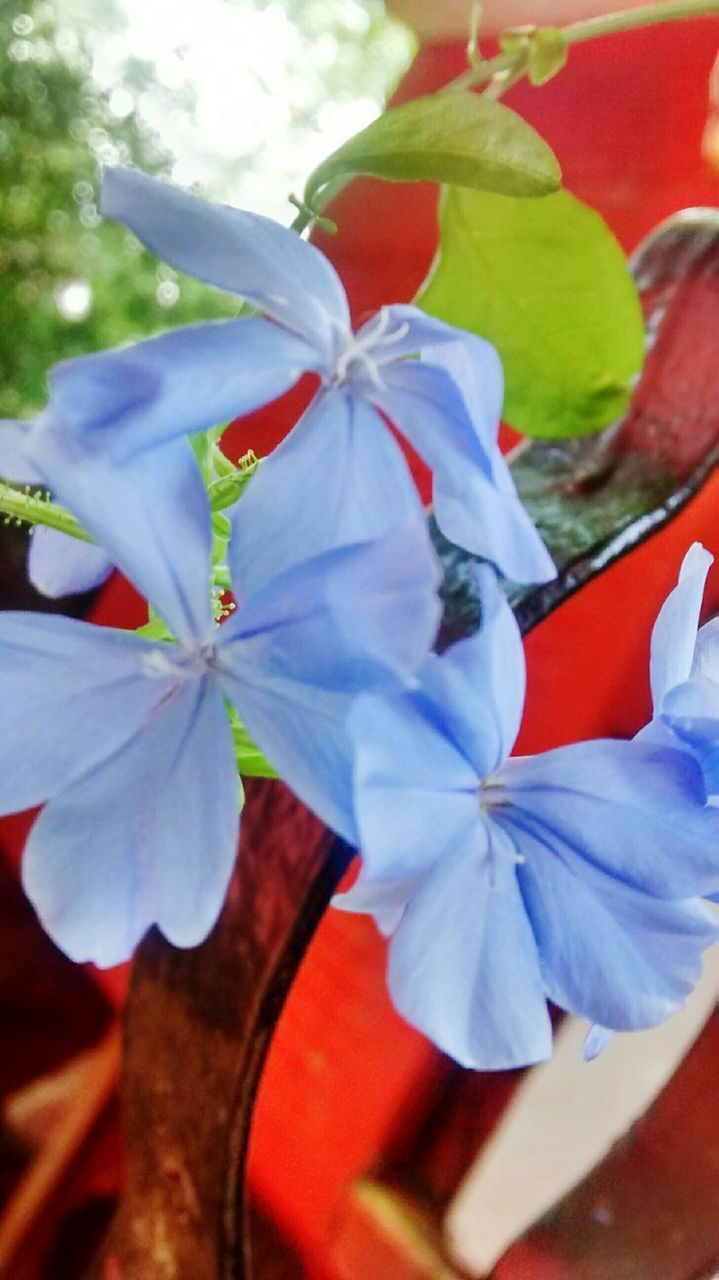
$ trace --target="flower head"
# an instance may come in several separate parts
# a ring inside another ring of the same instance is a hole
[[[692,751],[701,766],[708,795],[719,796],[719,619],[714,618],[698,629],[706,579],[713,560],[712,556],[700,543],[693,543],[683,560],[677,585],[669,594],[660,611],[653,630],[651,648],[651,683],[655,717],[640,738],[672,742]]]
[[[547,999],[610,1030],[653,1026],[679,1007],[699,975],[702,950],[717,938],[717,928],[696,896],[719,884],[719,815],[706,808],[700,768],[687,752],[647,743],[599,740],[556,749],[533,757],[509,759],[523,709],[524,663],[519,633],[490,570],[481,571],[484,618],[479,634],[426,661],[412,690],[358,699],[350,720],[356,751],[355,778],[356,812],[364,860],[359,881],[336,905],[370,912],[390,935],[389,984],[396,1005],[405,1016],[463,1064],[485,1068],[520,1066],[547,1057],[552,1045]]]
[[[123,464],[141,452],[250,411],[280,395],[307,369],[320,375],[320,390],[299,424],[266,462],[244,497],[248,520],[270,503],[303,532],[296,548],[286,542],[284,563],[277,562],[278,547],[272,547],[274,569],[288,567],[297,558],[383,534],[392,523],[417,514],[418,497],[404,459],[383,418],[388,417],[431,467],[434,475],[434,509],[439,526],[449,539],[496,563],[502,572],[519,581],[540,581],[555,575],[553,563],[518,497],[495,441],[502,398],[502,371],[494,348],[475,336],[455,330],[409,306],[387,307],[353,334],[346,296],[333,267],[315,247],[267,218],[216,205],[131,170],[110,169],[104,174],[102,212],[125,223],[143,242],[177,268],[243,297],[263,314],[179,329],[126,349],[73,359],[54,368],[46,423],[79,439],[102,438],[104,452]],[[315,468],[327,479],[322,509],[308,514],[302,481]],[[43,435],[35,443],[44,467]]]
[[[347,840],[356,838],[351,790],[351,751],[344,725],[350,701],[360,688],[379,687],[413,669],[430,646],[437,623],[436,566],[427,550],[423,523],[404,522],[385,540],[333,550],[276,574],[247,573],[274,510],[252,526],[236,515],[228,555],[238,609],[220,628],[213,621],[209,581],[211,534],[208,500],[188,442],[179,439],[114,468],[71,434],[60,440],[47,428],[44,463],[56,479],[55,490],[158,611],[177,639],[168,644],[58,616],[0,614],[0,683],[7,750],[0,782],[0,813],[44,803],[24,851],[23,881],[40,917],[55,941],[72,957],[109,965],[125,958],[153,922],[177,945],[194,945],[206,935],[221,906],[235,855],[239,819],[238,782],[226,701],[233,703],[253,738],[298,794]],[[295,540],[295,530],[282,525],[285,538]]]

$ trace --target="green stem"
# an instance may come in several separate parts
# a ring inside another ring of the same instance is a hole
[[[308,208],[304,207],[299,209],[298,213],[290,225],[290,229],[295,231],[301,235],[310,225],[313,219],[311,213]]]
[[[663,2],[631,10],[624,10],[580,22],[569,24],[561,30],[568,44],[580,43],[598,37],[669,21],[673,21],[719,13],[719,4],[714,0],[663,0]]]
[[[0,518],[4,515],[8,521],[16,521],[55,529],[77,539],[90,543],[95,541],[71,513],[47,498],[5,482],[0,481]],[[238,498],[262,461],[247,454],[248,462],[240,470],[232,469],[232,474],[222,477],[210,485],[208,494],[213,512],[216,513]],[[225,590],[231,589],[230,574],[225,564],[214,566],[212,573],[213,584]]]
[[[89,543],[95,542],[92,537],[69,511],[39,494],[0,480],[0,519],[4,514],[8,519],[55,529]],[[246,463],[238,469],[228,462],[229,473],[215,481],[207,488],[212,512],[220,511],[237,500],[263,460],[248,454]]]
[[[662,0],[662,2],[635,9],[619,11],[569,24],[559,29],[569,46],[607,35],[665,22],[709,15],[719,15],[719,0]],[[521,74],[525,53],[525,49],[519,48],[490,59],[473,67],[445,87],[452,90],[473,88],[490,81],[495,75],[519,69]]]
[[[90,543],[94,541],[77,520],[65,509],[44,498],[20,490],[4,482],[0,482],[0,514],[16,520],[55,529],[83,541]],[[231,588],[229,572],[225,565],[217,565],[213,571],[213,584],[227,590]]]
[[[70,512],[45,498],[0,481],[0,514],[19,521],[55,529],[91,544],[94,540]]]
[[[641,27],[706,15],[719,15],[719,0],[663,0],[639,8],[620,10],[605,15],[568,24],[558,29],[567,46]],[[488,60],[476,60],[476,28],[472,26],[468,50],[472,66],[464,73],[446,85],[440,92],[463,90],[489,85],[488,96],[497,99],[528,72],[529,61],[528,55],[531,32],[542,27],[528,27],[528,42],[520,42],[517,47]],[[301,234],[320,220],[325,208],[349,179],[341,178],[323,184],[322,174],[324,166],[320,165],[315,171],[302,199],[289,197],[299,210],[290,228]],[[476,7],[473,11],[472,23],[476,23]]]
[[[483,96],[497,101],[516,83],[521,79],[526,72],[526,65],[517,65],[494,76],[483,92]]]
[[[219,478],[210,484],[208,488],[208,496],[212,512],[219,512],[232,505],[239,499],[247,485],[260,466],[263,460],[252,455],[252,458],[238,468],[232,468],[231,472]]]

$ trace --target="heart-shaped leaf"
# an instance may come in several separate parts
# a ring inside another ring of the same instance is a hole
[[[430,314],[489,339],[498,349],[504,365],[506,388],[504,419],[527,436],[551,438],[591,435],[622,415],[643,359],[643,323],[637,294],[621,248],[599,215],[564,190],[540,200],[519,200],[507,196],[450,188],[443,198],[440,217],[442,243],[430,276],[417,301]]]

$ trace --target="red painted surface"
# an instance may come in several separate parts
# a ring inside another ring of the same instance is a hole
[[[265,1076],[255,1126],[250,1172],[252,1191],[300,1249],[312,1278],[334,1280],[332,1238],[339,1229],[352,1179],[391,1158],[401,1139],[425,1121],[440,1090],[445,1065],[436,1053],[392,1012],[384,989],[384,949],[369,921],[330,912],[318,931],[278,1029]],[[719,183],[702,162],[698,147],[706,112],[706,82],[719,39],[719,22],[708,19],[575,48],[567,71],[542,90],[519,87],[506,99],[539,127],[558,152],[569,188],[603,212],[626,248],[631,248],[660,219],[684,205],[719,202]],[[647,656],[651,624],[690,540],[699,538],[719,552],[716,518],[719,482],[715,479],[673,524],[559,609],[527,641],[529,684],[526,717],[517,749],[527,752],[590,736],[629,733],[640,725],[648,712]],[[316,238],[338,267],[358,320],[385,302],[410,300],[428,270],[435,248],[435,191],[424,183],[397,187],[363,180],[347,190],[332,210],[341,228],[338,238]],[[303,384],[278,404],[233,428],[233,449],[266,452],[293,423],[309,389]],[[434,45],[423,50],[400,90],[399,99],[431,91],[464,69],[464,55],[459,45]],[[95,620],[133,626],[144,620],[129,587],[114,580],[95,611]],[[3,842],[18,847],[24,819],[3,826]],[[100,976],[103,986],[120,999],[124,972]],[[719,580],[714,574],[709,604],[719,608]],[[526,1273],[540,1280],[537,1258]],[[373,1280],[370,1255],[363,1280]],[[425,496],[427,478],[417,469]]]
[[[256,1117],[250,1167],[251,1187],[300,1247],[310,1272],[342,1256],[348,1233],[357,1227],[349,1199],[352,1179],[382,1167],[428,1119],[441,1092],[443,1060],[393,1013],[384,989],[384,945],[367,921],[330,912],[316,935],[280,1023],[266,1069]],[[520,87],[507,99],[543,131],[558,153],[569,189],[602,211],[625,248],[630,249],[661,219],[685,205],[719,203],[719,181],[703,164],[698,147],[706,114],[707,79],[719,40],[719,21],[707,21],[650,31],[575,49],[566,73],[540,91]],[[517,751],[532,752],[582,738],[632,733],[649,717],[648,656],[651,626],[689,543],[697,537],[719,553],[719,480],[714,479],[675,522],[568,602],[527,638],[528,702]],[[338,268],[358,319],[389,301],[410,300],[429,268],[435,248],[435,192],[427,183],[393,187],[363,179],[347,190],[332,209],[341,229],[338,238],[316,237]],[[463,70],[463,51],[455,44],[423,49],[398,95],[402,99],[432,90]],[[368,1236],[363,1280],[381,1280],[385,1263],[380,1246]],[[707,595],[707,610],[719,608],[719,574],[713,573]],[[283,430],[284,421],[264,415],[261,429]],[[395,1258],[395,1280],[410,1280],[413,1270],[401,1271]],[[540,1260],[535,1251],[529,1274],[540,1279]],[[417,472],[425,497],[427,476]]]

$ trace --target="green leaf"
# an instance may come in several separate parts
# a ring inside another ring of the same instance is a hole
[[[241,775],[276,778],[279,776],[277,772],[264,756],[251,737],[232,706],[227,703],[233,739],[237,758],[238,769]]]
[[[531,83],[536,86],[542,85],[555,76],[567,63],[568,49],[566,38],[560,30],[552,28],[539,28],[530,42],[528,60],[528,72]]]
[[[485,337],[496,346],[503,361],[506,387],[503,418],[526,436],[551,438],[590,435],[622,415],[643,358],[643,324],[639,301],[622,250],[599,215],[564,190],[537,202],[452,189],[444,195],[440,214],[441,246],[428,280],[416,301],[428,313]]]
[[[232,505],[237,501],[263,460],[250,451],[241,460],[238,468],[230,467],[229,472],[210,484],[208,490],[211,508],[212,512],[220,512]]]
[[[390,110],[338,149],[315,170],[306,184],[306,204],[315,208],[319,193],[361,173],[394,181],[430,180],[516,196],[537,197],[556,191],[561,183],[561,171],[551,148],[531,126],[502,104],[466,91],[452,91],[421,98]]]
[[[159,615],[148,604],[148,622],[136,629],[136,634],[146,639],[155,641],[176,643],[176,638],[166,625]]]

